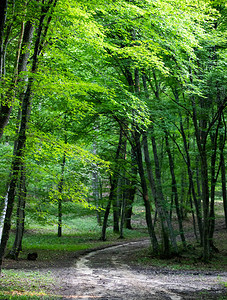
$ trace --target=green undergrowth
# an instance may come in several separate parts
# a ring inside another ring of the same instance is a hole
[[[57,299],[57,298],[48,294],[49,290],[53,290],[54,284],[53,279],[49,273],[42,274],[37,271],[33,271],[13,270],[3,270],[0,279],[0,299],[42,299]]]
[[[148,267],[152,266],[160,268],[167,268],[173,270],[185,270],[218,271],[227,271],[227,235],[224,223],[223,208],[223,203],[220,201],[216,201],[216,207],[215,205],[216,215],[216,225],[217,229],[214,234],[214,244],[218,251],[212,253],[210,261],[207,263],[202,262],[202,249],[198,243],[194,243],[194,238],[192,241],[188,240],[187,250],[182,249],[180,242],[179,244],[179,255],[168,259],[163,258],[159,258],[149,249],[142,250],[135,253],[131,260]],[[184,225],[185,233],[193,231],[191,218],[184,220]],[[224,284],[227,288],[227,283],[223,283]]]
[[[23,250],[20,254],[20,259],[25,259],[29,252],[38,252],[38,260],[44,260],[57,259],[66,256],[70,253],[75,253],[79,251],[100,247],[121,241],[118,234],[113,233],[112,227],[107,227],[107,241],[104,242],[100,240],[101,234],[101,228],[97,223],[95,216],[87,216],[77,217],[76,219],[70,218],[67,216],[64,221],[62,237],[57,237],[57,227],[55,224],[51,225],[50,224],[44,227],[42,224],[30,222],[29,226],[26,227],[23,240]],[[147,230],[143,228],[141,229],[130,230],[124,229],[124,241],[147,236]],[[14,239],[14,230],[12,230],[8,244],[8,250],[12,247]]]
[[[199,256],[200,252],[199,250],[194,256],[189,250],[189,252],[181,254],[178,256],[167,259],[163,259],[153,256],[148,250],[144,250],[139,252],[135,258],[135,261],[141,265],[149,267],[167,268],[171,270],[184,270],[219,271],[227,271],[227,257],[221,254],[217,254],[213,257],[209,263],[203,263]]]
[[[55,296],[54,282],[50,273],[40,273],[36,271],[32,271],[38,266],[45,267],[51,266],[60,265],[63,261],[68,262],[75,257],[77,253],[92,249],[101,248],[116,243],[148,237],[146,226],[144,220],[144,208],[138,207],[134,210],[133,221],[134,230],[128,230],[124,229],[124,240],[119,239],[119,234],[113,233],[112,222],[111,216],[108,225],[106,236],[108,240],[104,242],[100,240],[101,232],[102,228],[97,223],[95,212],[89,212],[89,214],[81,213],[77,209],[77,214],[69,213],[64,215],[63,222],[63,234],[61,238],[57,237],[57,225],[53,222],[45,222],[34,220],[28,213],[23,242],[23,249],[17,262],[9,260],[6,261],[5,268],[0,279],[0,299],[35,299],[60,299],[60,296]],[[130,258],[130,261],[134,261],[146,267],[152,266],[162,268],[169,268],[175,270],[218,270],[222,271],[227,270],[227,241],[225,231],[220,231],[216,237],[215,244],[221,253],[216,253],[209,264],[203,264],[199,258],[201,255],[201,249],[196,245],[191,245],[187,251],[181,251],[180,255],[167,260],[159,259],[150,253],[150,249],[140,250]],[[32,252],[38,252],[38,261],[31,264],[26,260],[27,254]],[[7,253],[13,244],[15,235],[15,228],[13,225],[8,244]],[[28,272],[22,271],[23,268],[32,270]]]
[[[39,266],[54,266],[64,261],[68,261],[74,258],[78,252],[92,249],[105,247],[112,244],[137,238],[147,237],[147,232],[145,228],[138,228],[134,230],[124,230],[124,240],[119,239],[119,234],[114,234],[112,226],[108,226],[107,231],[107,241],[104,242],[100,240],[101,232],[101,228],[97,223],[95,214],[91,214],[79,216],[69,214],[64,216],[63,223],[63,234],[61,238],[57,237],[57,228],[56,224],[44,224],[41,222],[37,222],[31,219],[26,224],[23,242],[23,250],[20,254],[18,262],[10,260],[5,260],[6,268],[4,269],[0,278],[0,299],[29,299],[33,300],[40,299],[61,299],[61,296],[54,296],[55,289],[53,279],[49,273],[41,274],[35,271],[27,272],[21,270],[20,268],[30,269],[30,264],[26,259],[28,253],[34,252],[38,252],[38,258],[36,262],[32,262],[32,268]],[[15,229],[13,226],[8,244],[7,251],[12,247],[15,235]],[[17,270],[13,270],[16,264]],[[109,222],[111,223],[111,218]]]
[[[167,259],[159,258],[149,249],[142,250],[137,252],[131,259],[140,264],[144,266],[150,267],[167,268],[173,270],[190,270],[213,271],[227,271],[227,241],[225,232],[221,232],[216,235],[214,242],[219,251],[212,253],[210,261],[207,263],[202,262],[202,248],[197,244],[192,245],[188,245],[187,250],[180,249],[179,254]]]
[[[45,295],[33,295],[33,293],[29,293],[25,295],[16,295],[4,294],[0,295],[0,299],[5,300],[58,300],[62,298],[62,297],[49,296]]]

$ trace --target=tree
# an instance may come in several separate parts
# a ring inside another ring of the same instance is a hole
[[[186,244],[182,222],[186,210],[192,212],[196,237],[198,228],[200,241],[203,246],[203,259],[208,260],[215,246],[212,242],[215,221],[215,190],[221,183],[225,212],[226,208],[226,169],[224,157],[226,148],[226,95],[225,90],[226,80],[223,70],[226,65],[225,35],[226,29],[224,23],[226,12],[222,2],[196,1],[177,1],[159,0],[155,2],[121,0],[107,3],[102,1],[64,1],[45,0],[29,2],[15,2],[15,8],[3,0],[0,28],[1,54],[1,92],[2,106],[0,116],[0,128],[3,139],[8,135],[13,142],[12,128],[16,127],[16,111],[19,107],[19,130],[16,139],[16,152],[13,157],[8,195],[9,199],[2,246],[0,256],[2,257],[8,237],[10,222],[15,196],[25,195],[26,189],[18,190],[24,169],[26,168],[28,193],[32,194],[31,188],[36,180],[41,179],[36,190],[43,188],[49,202],[59,206],[59,235],[61,235],[64,201],[80,201],[87,205],[86,198],[95,199],[96,210],[99,191],[98,180],[109,190],[109,198],[101,204],[107,206],[104,218],[102,238],[106,238],[107,219],[113,204],[114,224],[113,228],[123,236],[123,224],[125,218],[127,227],[131,228],[132,207],[136,189],[141,190],[145,209],[145,218],[154,252],[167,256],[177,253],[176,234],[180,235],[184,248]],[[173,230],[172,221],[175,213],[180,227],[177,233]],[[108,161],[112,172],[103,174],[106,165],[103,161]],[[158,225],[161,229],[162,249],[158,239]],[[157,222],[153,221],[153,206],[156,210]],[[121,223],[119,228],[120,211]]]
[[[15,196],[18,177],[20,169],[22,165],[24,148],[25,148],[26,138],[26,133],[30,114],[31,106],[31,94],[32,86],[34,79],[32,75],[28,80],[28,84],[24,95],[22,100],[21,117],[20,127],[16,147],[15,155],[13,159],[12,166],[12,174],[9,185],[8,200],[5,218],[2,237],[0,248],[0,267],[2,264],[2,260],[5,252],[6,246],[9,236],[10,226]],[[48,27],[52,17],[47,14],[50,11],[55,7],[56,3],[51,0],[42,4],[40,15],[38,22],[38,26],[36,39],[34,45],[34,50],[32,60],[31,74],[37,72],[38,62],[38,58],[39,52],[43,46],[44,41],[46,36]],[[49,18],[46,20],[46,16]]]

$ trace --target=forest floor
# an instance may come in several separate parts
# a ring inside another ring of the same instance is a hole
[[[63,299],[112,299],[128,299],[146,300],[151,299],[158,300],[171,299],[175,300],[188,299],[227,299],[227,291],[224,287],[223,282],[227,282],[227,272],[207,271],[172,270],[166,267],[148,266],[142,266],[136,263],[134,259],[137,255],[138,249],[147,248],[150,242],[147,239],[142,241],[134,241],[100,250],[95,251],[80,257],[72,266],[63,269],[54,268],[52,271],[56,279],[62,285],[59,290],[59,294],[63,295]]]
[[[165,262],[165,266],[152,264],[152,258],[148,264],[139,259],[141,254],[146,252],[149,246],[149,239],[143,239],[124,242],[120,242],[112,246],[107,246],[103,249],[96,249],[75,253],[61,259],[49,261],[31,261],[21,260],[17,261],[5,260],[4,264],[4,268],[9,269],[23,269],[24,273],[35,270],[44,275],[48,274],[53,279],[46,292],[55,299],[88,299],[129,300],[133,299],[142,300],[164,300],[168,299],[177,300],[186,299],[190,300],[199,299],[209,300],[218,299],[222,300],[227,299],[227,272],[226,265],[223,264],[223,270],[215,270],[209,266],[202,268],[200,262],[195,262],[195,268],[187,270],[183,264],[181,267],[181,258],[176,258]],[[226,231],[220,227],[216,234],[222,239],[226,237]],[[178,268],[172,268],[174,262],[178,264]],[[12,299],[7,297],[3,299]]]
[[[128,240],[116,240],[110,244],[102,245],[93,249],[70,252],[62,252],[61,256],[43,258],[40,252],[37,261],[29,261],[24,257],[17,261],[5,259],[3,263],[3,273],[0,279],[0,291],[2,286],[3,295],[0,292],[0,299],[60,299],[65,300],[69,299],[134,300],[204,300],[222,300],[227,299],[227,235],[223,218],[216,221],[216,228],[214,238],[215,244],[221,252],[216,253],[209,264],[204,264],[199,258],[200,248],[195,245],[190,245],[190,251],[181,253],[181,255],[167,260],[163,260],[152,257],[149,251],[149,239],[145,237],[135,238]],[[190,219],[186,225],[186,231],[187,241],[194,240],[194,236]],[[10,285],[16,287],[10,290]]]

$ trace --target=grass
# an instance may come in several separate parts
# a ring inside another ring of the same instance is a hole
[[[31,293],[29,293],[25,295],[12,295],[8,294],[10,295],[4,294],[5,295],[0,295],[0,299],[5,300],[29,300],[27,299],[34,300],[57,300],[61,299],[59,297],[40,295],[36,296],[38,295],[34,295]]]
[[[78,208],[76,216],[70,212],[65,215],[63,221],[63,237],[57,238],[57,225],[53,223],[40,223],[34,220],[28,215],[23,242],[23,250],[20,255],[19,262],[13,262],[26,267],[27,262],[26,257],[29,252],[38,252],[38,259],[37,263],[50,264],[55,265],[58,261],[59,265],[63,260],[67,261],[68,257],[73,257],[78,251],[96,248],[114,243],[119,242],[119,235],[113,233],[111,225],[107,229],[107,242],[100,241],[101,232],[101,228],[97,223],[95,214],[90,212],[87,216],[83,211],[80,217]],[[4,269],[0,278],[0,299],[59,299],[60,297],[56,298],[53,294],[54,288],[54,282],[50,273],[26,272],[20,269],[16,270],[10,269],[10,260],[8,269]],[[180,256],[166,260],[156,258],[151,255],[149,249],[140,251],[129,258],[140,264],[148,266],[165,267],[174,270],[184,269],[191,270],[227,270],[227,256],[225,251],[215,254],[210,264],[203,264],[198,258],[202,252],[198,245],[193,245],[187,253],[182,251]],[[144,220],[144,209],[136,206],[133,217],[135,230],[124,230],[125,241],[148,236],[146,226]],[[227,249],[227,244],[226,233],[220,233],[216,236],[215,245],[220,249]],[[13,228],[8,244],[8,251],[12,246],[14,239],[14,230]],[[227,283],[222,284],[227,287]],[[111,217],[109,223],[112,222]]]
[[[100,241],[101,231],[101,227],[96,224],[96,220],[94,216],[90,216],[86,217],[81,217],[76,219],[73,225],[73,221],[68,222],[63,230],[63,235],[61,238],[57,237],[57,228],[55,225],[45,228],[35,224],[30,224],[29,228],[25,232],[23,242],[23,252],[21,252],[20,257],[24,259],[26,258],[28,252],[38,251],[39,259],[44,260],[48,260],[54,257],[56,258],[68,253],[99,247],[103,245],[107,245],[118,241],[119,236],[118,234],[114,234],[110,226],[107,230],[107,241],[105,242]],[[146,231],[130,230],[124,230],[125,240],[147,236]],[[11,235],[8,245],[8,248],[12,247],[14,235]]]
[[[54,265],[64,260],[67,261],[69,257],[73,257],[78,251],[96,248],[106,246],[113,243],[119,242],[119,234],[114,234],[111,226],[107,228],[107,241],[104,242],[100,240],[101,232],[101,228],[97,223],[95,214],[88,213],[88,215],[76,216],[69,214],[65,215],[63,221],[63,235],[61,238],[57,237],[57,224],[46,224],[37,222],[28,217],[29,222],[26,225],[23,241],[23,251],[20,253],[19,262],[6,261],[7,269],[3,269],[0,279],[0,299],[54,299],[59,299],[60,296],[53,296],[54,286],[54,281],[50,273],[42,274],[36,271],[26,272],[22,270],[16,270],[8,269],[13,263],[18,264],[25,268],[29,267],[29,263],[26,259],[28,253],[33,252],[38,252],[38,258],[37,263],[45,264],[45,262]],[[147,236],[147,230],[141,228],[137,230],[124,230],[125,240],[128,240]],[[8,242],[7,253],[12,246],[14,241],[15,228],[13,228]]]
[[[60,238],[57,237],[57,224],[46,224],[34,222],[31,218],[26,226],[23,242],[23,252],[21,252],[20,256],[23,260],[27,257],[27,253],[32,252],[38,252],[39,258],[41,260],[48,260],[54,257],[55,259],[63,255],[67,255],[67,253],[74,252],[99,247],[103,245],[118,241],[119,235],[113,233],[112,227],[107,227],[107,241],[105,242],[100,241],[101,232],[101,228],[97,223],[95,214],[90,213],[86,216],[82,214],[82,216],[76,216],[71,213],[64,216],[63,223],[63,236]],[[136,230],[129,230],[125,229],[124,232],[125,239],[132,239],[147,236],[147,230],[143,228]],[[14,235],[12,231],[8,244],[8,248],[12,247],[14,240]],[[109,221],[111,224],[111,216]]]
[[[212,257],[209,263],[205,263],[201,260],[202,252],[202,248],[197,243],[189,244],[186,250],[181,249],[179,245],[180,251],[179,256],[174,257],[167,259],[160,259],[153,255],[150,249],[141,250],[136,253],[134,258],[131,258],[135,261],[140,264],[148,266],[165,267],[174,270],[190,270],[223,271],[227,271],[227,245],[226,230],[222,230],[214,233],[214,245],[219,249],[219,253],[212,253]]]
[[[153,266],[161,268],[167,268],[173,270],[192,270],[215,271],[227,271],[227,259],[226,255],[220,254],[215,254],[209,263],[203,263],[199,257],[201,253],[201,248],[197,247],[193,251],[182,252],[179,256],[167,259],[161,259],[154,257],[148,249],[138,252],[133,259],[138,263],[147,266]]]
[[[47,272],[45,275],[38,272],[37,271],[25,272],[22,270],[3,270],[1,275],[0,282],[1,283],[0,288],[0,299],[51,299],[49,295],[47,294],[49,289],[53,288],[54,284],[53,280]]]

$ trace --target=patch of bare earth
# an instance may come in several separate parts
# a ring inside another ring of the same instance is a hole
[[[227,297],[226,291],[223,286],[222,282],[227,282],[227,272],[219,272],[179,271],[174,271],[153,267],[148,268],[134,265],[129,259],[134,251],[138,251],[138,248],[143,248],[148,246],[148,241],[138,241],[115,246],[101,250],[95,251],[79,258],[72,267],[59,270],[54,268],[52,271],[56,279],[60,282],[62,287],[59,292],[63,297],[63,299],[142,299],[152,299],[157,300],[171,299],[175,300],[186,299],[217,299]]]
[[[222,299],[227,299],[227,290],[223,283],[227,283],[227,270],[219,271],[206,271],[172,270],[166,267],[165,268],[157,267],[151,265],[147,266],[136,263],[135,259],[138,255],[138,251],[149,247],[149,240],[139,240],[125,243],[102,249],[96,250],[75,256],[70,255],[67,259],[49,262],[31,262],[21,261],[15,262],[5,261],[5,268],[22,268],[26,271],[27,270],[35,269],[43,273],[50,273],[54,279],[54,284],[48,293],[56,295],[60,299],[106,299],[113,300],[118,299],[129,300],[133,299],[138,300],[165,300],[169,299],[176,300],[189,300],[201,299],[205,300]],[[226,237],[226,231],[223,230],[222,235]]]

